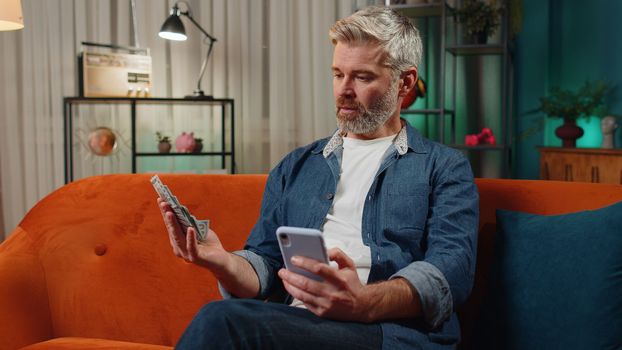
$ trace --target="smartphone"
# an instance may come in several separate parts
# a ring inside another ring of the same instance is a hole
[[[286,268],[291,271],[300,274],[317,281],[323,281],[321,277],[306,270],[294,266],[291,262],[292,256],[301,256],[313,259],[328,264],[327,254],[322,233],[321,231],[314,229],[295,227],[281,226],[276,231],[277,238]]]

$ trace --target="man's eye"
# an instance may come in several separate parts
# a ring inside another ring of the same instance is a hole
[[[339,79],[343,77],[343,74],[339,73],[333,73],[333,77],[335,78],[339,78]]]
[[[372,80],[372,78],[368,76],[357,76],[357,79],[363,82],[368,82]]]

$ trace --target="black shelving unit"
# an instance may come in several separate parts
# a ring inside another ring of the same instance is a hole
[[[500,29],[500,38],[497,42],[482,44],[472,44],[462,42],[455,13],[455,8],[451,6],[444,0],[428,3],[406,4],[391,5],[391,1],[385,0],[386,5],[408,17],[415,19],[423,19],[423,29],[427,30],[427,20],[433,18],[438,19],[438,35],[436,39],[439,44],[439,74],[435,90],[438,97],[438,104],[426,109],[409,109],[400,111],[402,115],[424,115],[429,118],[437,118],[438,134],[436,140],[466,153],[474,152],[473,156],[478,157],[487,151],[500,152],[502,156],[500,173],[501,177],[511,177],[512,103],[512,56],[510,52],[510,44],[508,36],[509,21],[507,9],[503,11]],[[467,146],[456,140],[456,102],[457,69],[456,64],[458,57],[483,57],[486,56],[500,56],[501,66],[499,101],[502,106],[499,117],[500,125],[498,145],[489,145]],[[425,32],[422,37],[436,37]],[[455,1],[456,6],[460,7],[463,1]],[[452,59],[452,63],[448,64],[447,59]],[[369,6],[375,1],[368,1]],[[436,78],[432,76],[427,79]],[[448,120],[450,125],[446,126]]]
[[[488,151],[497,152],[501,154],[500,174],[502,178],[511,177],[512,171],[511,161],[512,141],[512,116],[511,112],[512,94],[512,57],[510,53],[509,30],[509,19],[507,6],[502,12],[499,30],[500,34],[498,42],[489,42],[484,44],[465,43],[461,42],[459,30],[460,26],[455,15],[455,8],[444,4],[446,19],[443,25],[453,24],[453,31],[445,30],[453,40],[444,49],[446,54],[453,56],[453,64],[442,72],[444,81],[448,79],[448,75],[452,76],[453,97],[452,106],[456,109],[456,91],[457,57],[487,57],[494,56],[499,57],[501,64],[500,82],[501,88],[498,97],[501,103],[499,119],[501,128],[497,131],[501,137],[497,139],[498,143],[494,145],[484,145],[470,146],[462,144],[452,144],[451,147],[467,152],[475,152],[480,155],[470,155],[477,157]],[[456,6],[461,6],[462,1],[458,1]],[[483,80],[481,84],[487,84]]]
[[[73,163],[73,140],[74,136],[73,123],[74,107],[81,105],[130,105],[131,133],[130,145],[131,155],[131,173],[137,173],[137,157],[169,157],[184,156],[199,157],[204,156],[221,158],[222,168],[226,168],[226,159],[230,156],[230,172],[235,174],[235,135],[234,100],[229,98],[200,99],[182,98],[153,98],[109,97],[64,97],[64,154],[65,184],[74,180]],[[137,152],[136,141],[136,131],[137,105],[203,105],[221,107],[221,150],[216,152],[182,153]],[[227,114],[229,118],[229,142],[227,142],[226,124]],[[229,149],[226,148],[229,143]]]

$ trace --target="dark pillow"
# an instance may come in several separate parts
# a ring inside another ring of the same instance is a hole
[[[604,208],[563,215],[545,216],[501,210],[497,211],[498,232],[491,284],[487,325],[489,345],[497,349],[622,349],[622,201]]]

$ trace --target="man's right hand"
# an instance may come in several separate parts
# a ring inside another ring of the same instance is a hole
[[[171,246],[175,255],[185,260],[207,268],[217,274],[226,268],[226,265],[230,258],[229,254],[223,247],[215,232],[210,229],[206,236],[206,240],[202,242],[197,241],[196,234],[194,228],[188,228],[187,232],[183,232],[169,203],[158,197],[157,201],[168,233]]]
[[[168,202],[158,198],[157,202],[163,218],[174,254],[186,261],[208,268],[220,282],[224,288],[237,297],[253,298],[259,293],[259,281],[256,273],[248,261],[241,257],[226,251],[214,231],[209,230],[205,241],[201,242],[197,240],[194,228],[188,228],[187,232],[183,232]]]

